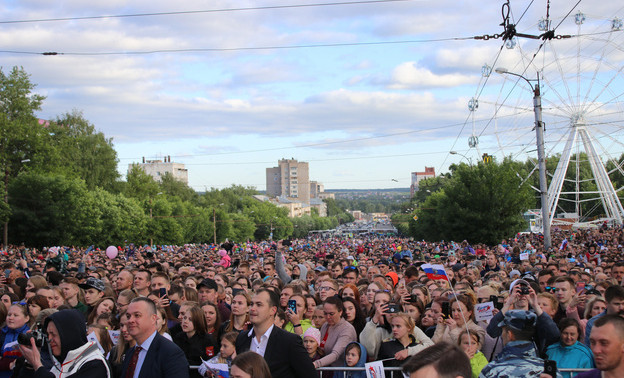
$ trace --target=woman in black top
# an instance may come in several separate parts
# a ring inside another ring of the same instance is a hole
[[[218,351],[214,340],[211,335],[207,333],[207,328],[205,316],[198,304],[194,302],[184,302],[180,308],[180,314],[179,318],[182,331],[175,335],[174,341],[183,351],[190,365],[196,366],[201,364],[202,360],[207,360],[213,357]],[[195,369],[189,371],[190,377],[201,377],[197,370]]]

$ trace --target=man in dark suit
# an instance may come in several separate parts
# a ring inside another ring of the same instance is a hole
[[[127,352],[124,359],[122,378],[155,378],[159,377],[168,378],[189,378],[189,367],[187,359],[183,352],[177,345],[160,335],[157,331],[157,311],[155,303],[146,297],[138,297],[131,301],[126,312],[128,333],[136,340],[136,346]]]
[[[279,305],[279,297],[274,291],[262,288],[253,296],[250,308],[250,321],[254,327],[248,332],[241,332],[236,341],[236,348],[237,354],[247,351],[255,352],[263,356],[267,363],[273,378],[289,377],[312,378],[318,377],[314,366],[303,345],[301,337],[283,330],[273,325]]]

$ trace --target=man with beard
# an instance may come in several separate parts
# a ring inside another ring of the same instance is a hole
[[[607,303],[606,310],[602,313],[591,318],[587,323],[585,331],[585,344],[589,346],[590,344],[590,337],[594,323],[600,318],[606,315],[618,315],[624,318],[624,287],[618,285],[614,285],[607,288],[605,292],[605,299]]]

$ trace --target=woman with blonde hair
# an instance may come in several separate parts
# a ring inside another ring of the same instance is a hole
[[[128,320],[126,316],[120,316],[120,334],[118,342],[111,350],[108,357],[108,360],[111,366],[114,377],[121,377],[123,369],[124,356],[127,351],[135,346],[135,342],[133,337],[128,333],[127,324]]]
[[[442,341],[449,342],[453,344],[457,344],[461,332],[466,329],[479,335],[482,341],[485,337],[485,330],[474,322],[474,302],[472,297],[464,294],[460,294],[450,301],[451,305],[451,316],[447,319],[440,317],[434,334],[431,340],[435,343]]]
[[[378,360],[390,359],[394,359],[386,362],[384,366],[389,367],[400,366],[405,359],[408,358],[408,348],[423,344],[413,336],[412,332],[415,327],[415,322],[409,314],[401,312],[392,316],[390,321],[392,326],[392,338],[381,343],[377,357]]]

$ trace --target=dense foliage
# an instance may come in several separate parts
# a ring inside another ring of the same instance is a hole
[[[272,204],[255,199],[256,189],[236,186],[220,190],[213,189],[201,195],[169,175],[162,176],[162,182],[157,182],[138,167],[131,168],[124,182],[120,180],[117,170],[117,157],[112,140],[99,131],[78,111],[62,114],[52,121],[40,122],[35,115],[46,98],[32,92],[36,87],[22,68],[15,67],[7,75],[0,69],[0,163],[4,174],[0,184],[0,190],[5,201],[0,201],[0,222],[8,222],[9,243],[23,243],[28,246],[63,245],[107,245],[128,242],[138,243],[171,244],[224,242],[225,238],[236,241],[288,238],[294,234],[298,237],[305,236],[310,230],[331,228],[349,219],[349,215],[334,204],[330,204],[330,216],[321,218],[316,214],[293,220],[287,217],[287,211]]]

